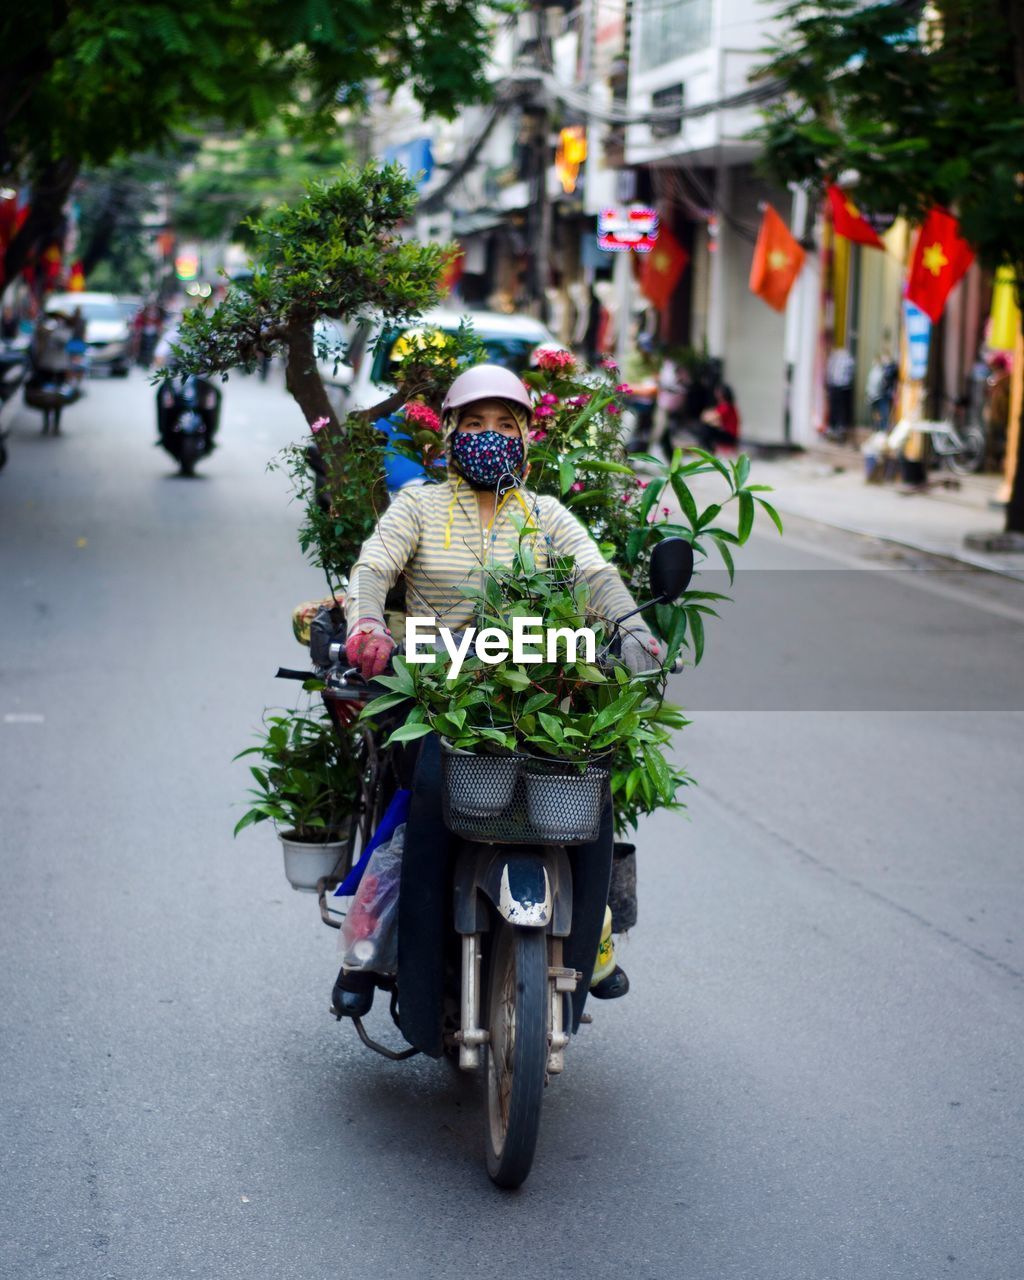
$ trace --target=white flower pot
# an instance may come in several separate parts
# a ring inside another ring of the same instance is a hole
[[[347,838],[328,841],[300,841],[294,838],[294,832],[279,833],[283,854],[285,874],[292,887],[297,890],[314,891],[320,878],[331,875],[345,851],[348,842]]]

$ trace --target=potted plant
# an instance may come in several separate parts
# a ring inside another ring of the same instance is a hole
[[[282,845],[286,875],[293,888],[316,890],[317,882],[334,871],[347,847],[353,811],[359,794],[360,770],[354,749],[355,737],[341,738],[324,711],[285,711],[264,716],[264,730],[258,742],[234,758],[257,757],[260,762],[249,765],[256,786],[249,791],[255,801],[235,826],[235,835],[248,826],[265,821],[273,821]]]
[[[408,665],[398,658],[393,676],[379,678],[390,691],[367,705],[362,714],[367,718],[405,702],[413,704],[405,723],[393,732],[388,742],[410,741],[431,732],[440,734],[450,755],[447,768],[450,803],[468,816],[482,817],[504,812],[521,775],[530,823],[540,834],[555,838],[568,832],[574,818],[565,810],[566,776],[574,776],[581,810],[594,810],[609,772],[613,794],[622,796],[622,811],[630,826],[639,812],[677,804],[677,792],[689,779],[663,756],[672,729],[686,724],[680,711],[663,701],[664,676],[659,672],[636,676],[607,652],[603,627],[594,624],[599,663],[563,652],[558,661],[517,665],[510,657],[494,664],[469,655],[452,679],[450,662],[441,656],[432,664]],[[489,567],[481,584],[464,592],[474,602],[478,626],[510,630],[513,616],[538,617],[543,628],[576,630],[586,622],[589,589],[571,561],[556,559],[538,567],[526,535],[513,565]]]

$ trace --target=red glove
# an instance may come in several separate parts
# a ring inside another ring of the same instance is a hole
[[[362,618],[355,625],[346,642],[346,658],[351,665],[359,668],[364,678],[369,679],[381,674],[386,668],[392,653],[396,647],[386,626],[379,620],[372,618]]]

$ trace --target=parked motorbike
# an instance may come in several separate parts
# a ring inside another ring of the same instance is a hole
[[[4,344],[0,349],[0,471],[5,466],[8,459],[7,441],[9,430],[4,421],[6,407],[27,378],[29,368],[26,348]]]
[[[384,712],[380,728],[359,724],[363,784],[348,846],[333,874],[317,882],[321,919],[332,928],[342,928],[346,901],[336,895],[378,829],[401,787],[411,788],[407,829],[410,834],[402,849],[398,909],[397,973],[372,975],[376,986],[389,994],[391,1017],[409,1046],[394,1050],[372,1038],[359,1016],[350,1017],[364,1045],[394,1062],[420,1054],[448,1058],[464,1071],[484,1070],[486,1078],[485,1158],[490,1179],[503,1188],[518,1188],[529,1174],[537,1142],[544,1089],[565,1067],[565,1054],[580,1025],[586,1021],[587,982],[601,935],[611,872],[611,808],[608,771],[595,761],[584,768],[523,756],[486,757],[451,751],[432,735],[415,745],[382,749],[390,728]],[[383,689],[343,666],[343,644],[333,644],[323,697],[337,727],[349,734],[360,707]],[[674,602],[687,588],[693,569],[693,548],[681,539],[666,539],[653,550],[650,575],[654,604]],[[278,675],[309,679],[309,673],[281,671]]]
[[[192,476],[199,460],[212,452],[219,419],[221,398],[219,390],[206,380],[192,374],[164,382],[157,394],[157,409],[160,443],[177,463],[183,476]]]

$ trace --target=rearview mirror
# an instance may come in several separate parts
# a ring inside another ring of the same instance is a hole
[[[650,585],[652,596],[657,603],[674,603],[686,590],[691,580],[694,566],[694,555],[692,545],[681,537],[671,537],[658,542],[652,551],[650,566]]]

